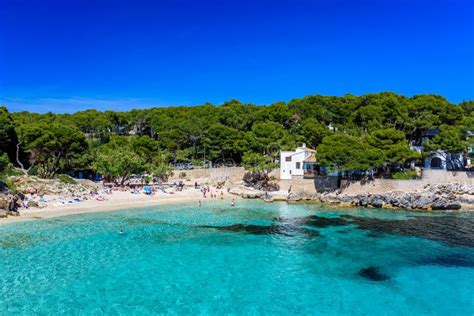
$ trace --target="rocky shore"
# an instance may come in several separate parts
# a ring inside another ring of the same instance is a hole
[[[380,194],[370,194],[348,195],[343,192],[308,193],[304,192],[293,192],[289,194],[285,192],[266,192],[242,186],[236,187],[229,190],[229,193],[241,196],[243,198],[261,198],[268,202],[277,201],[286,201],[290,202],[307,201],[312,201],[327,204],[351,207],[393,208],[404,209],[410,209],[424,211],[451,211],[465,209],[474,209],[474,186],[453,183],[451,184],[439,184],[427,185],[421,192],[408,192],[396,191]]]

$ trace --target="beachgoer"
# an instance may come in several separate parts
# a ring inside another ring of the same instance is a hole
[[[231,206],[234,207],[235,205],[235,199],[232,199]]]
[[[124,235],[126,233],[121,229],[119,232],[120,235]]]
[[[200,199],[199,202],[199,207],[201,207],[201,203],[202,204]]]
[[[224,198],[223,191],[221,191],[220,196],[221,200],[222,199]]]

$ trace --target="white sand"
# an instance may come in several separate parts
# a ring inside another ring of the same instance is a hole
[[[27,209],[23,208],[20,209],[20,216],[9,216],[6,218],[0,218],[0,225],[3,224],[23,221],[85,213],[109,211],[124,209],[137,208],[163,204],[175,204],[191,202],[198,204],[200,199],[203,204],[209,201],[216,201],[221,199],[220,194],[220,190],[217,198],[210,198],[208,193],[207,198],[203,198],[202,194],[199,189],[190,188],[186,188],[182,191],[176,192],[173,194],[159,192],[154,195],[134,194],[128,191],[115,191],[111,194],[100,194],[108,200],[104,201],[98,201],[94,198],[81,202],[61,205],[59,202],[61,198],[57,196],[46,196],[47,206],[43,208],[31,208]],[[224,199],[229,200],[237,197],[222,190],[224,193]]]

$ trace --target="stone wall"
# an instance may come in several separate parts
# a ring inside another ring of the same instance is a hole
[[[363,194],[372,193],[370,194],[391,192],[395,191],[412,192],[422,191],[428,184],[435,184],[456,183],[474,185],[474,172],[455,172],[442,170],[425,169],[421,180],[403,180],[377,179],[365,182],[357,181],[343,180],[339,183],[336,177],[322,177],[314,179],[304,179],[301,177],[295,177],[291,180],[280,180],[280,184],[281,190],[287,191],[291,184],[293,192],[300,192],[313,193],[325,191],[331,191],[337,189],[339,185],[344,193],[351,195]]]
[[[293,176],[291,180],[280,180],[280,190],[284,191],[288,191],[291,185],[292,192],[302,192],[310,194],[313,194],[317,192],[333,191],[339,188],[339,181],[337,177],[318,177],[314,179],[305,179],[301,176],[302,177],[297,177]]]
[[[281,191],[287,191],[291,185],[293,192],[305,192],[310,194],[323,191],[336,189],[340,185],[344,193],[352,195],[371,193],[385,193],[395,191],[413,192],[422,190],[428,184],[457,183],[474,185],[474,172],[455,172],[443,170],[437,170],[427,169],[423,170],[423,176],[421,180],[401,180],[377,179],[367,182],[343,180],[339,183],[336,177],[323,177],[315,179],[306,179],[294,176],[292,180],[279,180],[279,169],[275,169],[269,174],[279,181]],[[171,179],[178,179],[181,172],[186,174],[185,178],[202,183],[215,183],[219,181],[226,181],[226,186],[230,185],[241,184],[245,171],[243,167],[225,167],[221,168],[198,169],[178,171],[177,169]]]
[[[418,180],[403,180],[377,179],[366,182],[343,180],[341,184],[344,193],[351,195],[371,193],[385,193],[393,191],[415,192],[423,190],[427,185],[453,183],[467,184],[474,185],[474,173],[470,172],[456,172],[443,170],[423,169],[422,179]]]
[[[245,171],[243,167],[223,167],[221,168],[213,168],[185,170],[174,170],[171,180],[178,179],[188,179],[197,181],[203,183],[214,183],[220,181],[227,181],[234,184],[242,181],[242,178]],[[179,176],[184,172],[185,177]]]

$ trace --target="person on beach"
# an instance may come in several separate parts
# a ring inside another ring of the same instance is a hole
[[[235,199],[232,199],[231,206],[234,207],[235,205]]]
[[[223,199],[224,198],[223,191],[221,191],[220,194],[220,198]]]
[[[201,203],[202,205],[201,200],[199,200],[198,205],[199,203],[199,207],[201,207]]]

